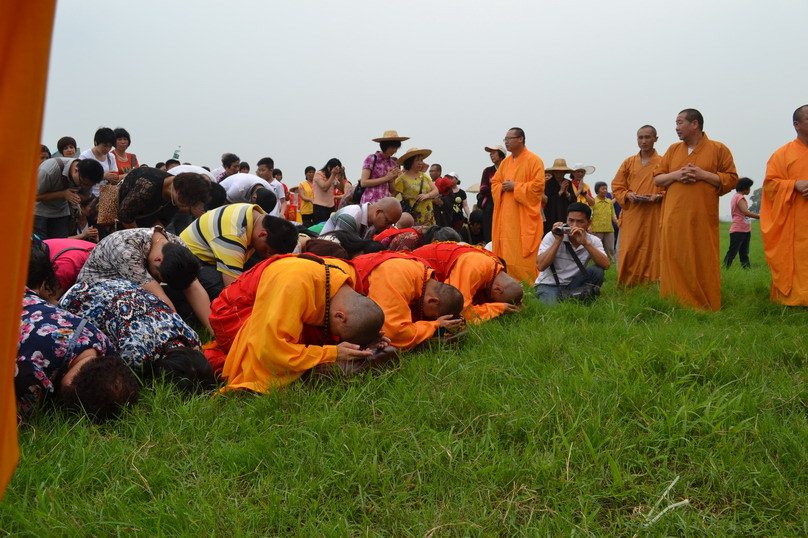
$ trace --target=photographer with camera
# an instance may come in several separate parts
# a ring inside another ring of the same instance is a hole
[[[587,232],[591,221],[591,208],[586,204],[575,202],[568,206],[566,224],[557,221],[544,237],[539,248],[537,263],[540,274],[536,281],[534,291],[538,299],[546,305],[552,305],[559,301],[573,299],[585,302],[594,300],[600,294],[600,286],[604,280],[604,270],[609,269],[610,263],[600,239]],[[585,267],[591,259],[594,263],[593,267]]]

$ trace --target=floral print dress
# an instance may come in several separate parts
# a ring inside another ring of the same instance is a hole
[[[108,337],[90,322],[62,309],[48,303],[31,290],[27,288],[24,295],[17,356],[14,379],[18,413],[21,417],[29,417],[34,407],[48,395],[55,392],[63,375],[66,373],[74,359],[88,349],[95,349],[100,356],[115,353],[115,347]]]
[[[201,346],[199,336],[167,304],[131,281],[120,279],[112,279],[93,283],[81,282],[72,287],[61,299],[60,306],[86,318],[102,329],[116,344],[120,356],[129,367],[136,370],[142,368],[143,364],[161,358],[171,349],[177,347],[197,348]]]

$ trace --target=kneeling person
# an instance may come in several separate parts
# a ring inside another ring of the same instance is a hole
[[[106,335],[86,320],[48,303],[28,288],[24,297],[14,381],[19,418],[29,417],[37,404],[53,393],[57,395],[65,406],[80,412],[84,410],[92,420],[101,421],[116,416],[124,405],[136,403],[138,394],[138,383],[133,373],[115,354],[115,347]]]
[[[434,279],[434,270],[424,261],[410,254],[398,252],[380,252],[355,257],[351,262],[357,273],[356,290],[365,294],[384,310],[384,336],[389,338],[392,346],[406,350],[411,349],[433,336],[439,328],[457,332],[464,327],[464,321],[459,317],[464,305],[463,296],[457,288]]]
[[[234,203],[207,212],[197,219],[179,235],[193,253],[202,263],[199,274],[201,282],[211,301],[217,297],[224,287],[229,285],[241,275],[249,259],[254,255],[262,259],[274,254],[291,253],[297,245],[298,235],[295,225],[283,219],[268,215],[257,205],[242,203]]]
[[[437,279],[460,290],[464,299],[463,317],[470,323],[475,324],[494,318],[505,313],[517,311],[524,292],[521,283],[507,273],[502,262],[490,252],[481,248],[458,243],[432,243],[414,250],[413,254],[425,260],[434,268]]]
[[[209,389],[215,385],[215,377],[211,367],[200,350],[201,344],[199,337],[167,304],[132,282],[120,279],[109,279],[91,284],[84,282],[72,287],[61,299],[60,306],[89,320],[114,340],[120,357],[132,370],[156,377],[164,377],[186,391],[192,392],[198,389]]]
[[[591,219],[591,208],[586,204],[576,202],[568,205],[566,225],[557,221],[541,242],[537,259],[537,264],[540,274],[535,283],[535,294],[543,304],[552,305],[562,299],[562,291],[570,292],[586,285],[600,286],[604,280],[604,270],[609,269],[610,263],[600,239],[587,232]],[[594,261],[594,266],[586,267],[590,260]]]
[[[225,389],[247,389],[262,393],[292,383],[306,371],[322,364],[369,358],[374,352],[364,348],[378,341],[384,320],[384,313],[373,301],[354,291],[349,268],[338,260],[323,261],[314,257],[285,256],[271,258],[259,263],[226,289],[212,304],[211,322],[216,340],[216,347],[205,351],[214,366],[219,354],[226,354],[222,374],[228,383]]]

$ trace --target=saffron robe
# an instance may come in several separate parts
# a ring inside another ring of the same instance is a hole
[[[618,255],[618,282],[625,286],[657,282],[659,278],[659,267],[661,204],[657,202],[631,202],[626,198],[629,192],[641,195],[654,195],[664,191],[654,184],[653,175],[656,165],[663,159],[655,150],[645,166],[639,153],[624,160],[611,183],[613,194],[622,208],[620,219],[620,243]]]
[[[435,269],[435,278],[460,290],[464,298],[464,308],[462,314],[468,323],[477,324],[494,318],[504,313],[507,303],[487,302],[486,290],[490,289],[494,279],[505,268],[496,257],[484,249],[459,243],[446,242],[426,245],[415,250],[412,253],[426,260]]]
[[[662,205],[660,254],[660,292],[663,297],[673,296],[682,303],[699,309],[718,310],[721,304],[721,278],[719,261],[718,212],[718,197],[733,189],[737,183],[738,177],[732,155],[729,149],[722,143],[710,140],[704,132],[700,142],[689,155],[686,142],[679,142],[670,146],[654,171],[654,176],[677,170],[690,163],[719,176],[720,184],[719,189],[706,182],[684,183],[677,181],[668,186]]]
[[[0,33],[3,37],[3,43],[0,47],[0,100],[3,104],[3,111],[0,117],[0,160],[3,164],[3,177],[15,179],[0,182],[0,198],[5,202],[0,217],[3,233],[0,243],[5,259],[3,274],[4,285],[0,291],[0,406],[0,500],[16,466],[19,453],[17,441],[17,410],[14,385],[14,376],[16,365],[16,351],[19,344],[21,303],[27,275],[34,202],[37,188],[36,171],[40,161],[40,138],[56,1],[50,0],[11,0],[3,3],[3,17],[0,21]]]
[[[397,252],[383,252],[354,257],[351,262],[357,272],[356,289],[362,294],[362,281],[367,282],[366,295],[378,304],[384,312],[385,318],[382,333],[391,340],[391,345],[397,348],[406,350],[411,349],[434,335],[439,326],[439,321],[420,320],[420,305],[426,281],[432,278],[433,271],[425,262],[405,253]]]
[[[799,139],[795,139],[777,150],[768,161],[763,187],[760,216],[761,229],[766,258],[772,273],[771,300],[790,306],[808,306],[808,211],[808,200],[795,190],[795,183],[799,180],[808,180],[808,146]]]
[[[539,245],[543,236],[543,222],[541,212],[542,199],[545,185],[544,163],[539,157],[525,148],[517,159],[513,154],[507,156],[500,164],[491,181],[491,187],[494,203],[494,209],[492,225],[492,237],[494,253],[506,262],[509,273],[517,279],[532,284],[538,275],[536,261]],[[513,180],[516,186],[512,192],[503,191],[502,185],[505,180]]]
[[[319,364],[335,362],[337,355],[336,345],[325,345],[321,342],[307,343],[306,332],[324,326],[326,311],[326,280],[325,265],[304,258],[286,257],[252,269],[260,269],[257,273],[247,272],[248,281],[254,283],[259,274],[251,311],[244,310],[241,324],[229,348],[222,373],[228,384],[224,390],[241,388],[266,393],[273,388],[289,384],[297,379],[307,370]],[[349,275],[335,267],[330,267],[329,301],[333,298],[342,285],[354,285]],[[221,304],[214,304],[211,311],[221,311]],[[223,292],[226,301],[232,297],[225,294],[232,285]],[[211,321],[218,340],[213,314]]]

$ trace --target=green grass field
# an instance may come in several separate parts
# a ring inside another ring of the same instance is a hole
[[[325,385],[296,385],[268,396],[239,395],[183,399],[166,386],[144,390],[141,403],[118,421],[97,428],[79,417],[58,413],[43,414],[21,433],[22,462],[0,507],[0,531],[17,536],[108,535],[517,535],[734,535],[799,536],[808,534],[808,437],[806,373],[808,310],[776,307],[768,301],[769,275],[755,226],[751,272],[736,267],[724,272],[723,309],[717,314],[691,311],[659,299],[655,289],[616,290],[611,269],[603,296],[592,308],[568,303],[550,311],[531,298],[521,314],[473,329],[459,347],[409,354],[395,370]],[[722,225],[722,250],[727,246],[727,225]],[[656,518],[668,505],[687,501]]]

